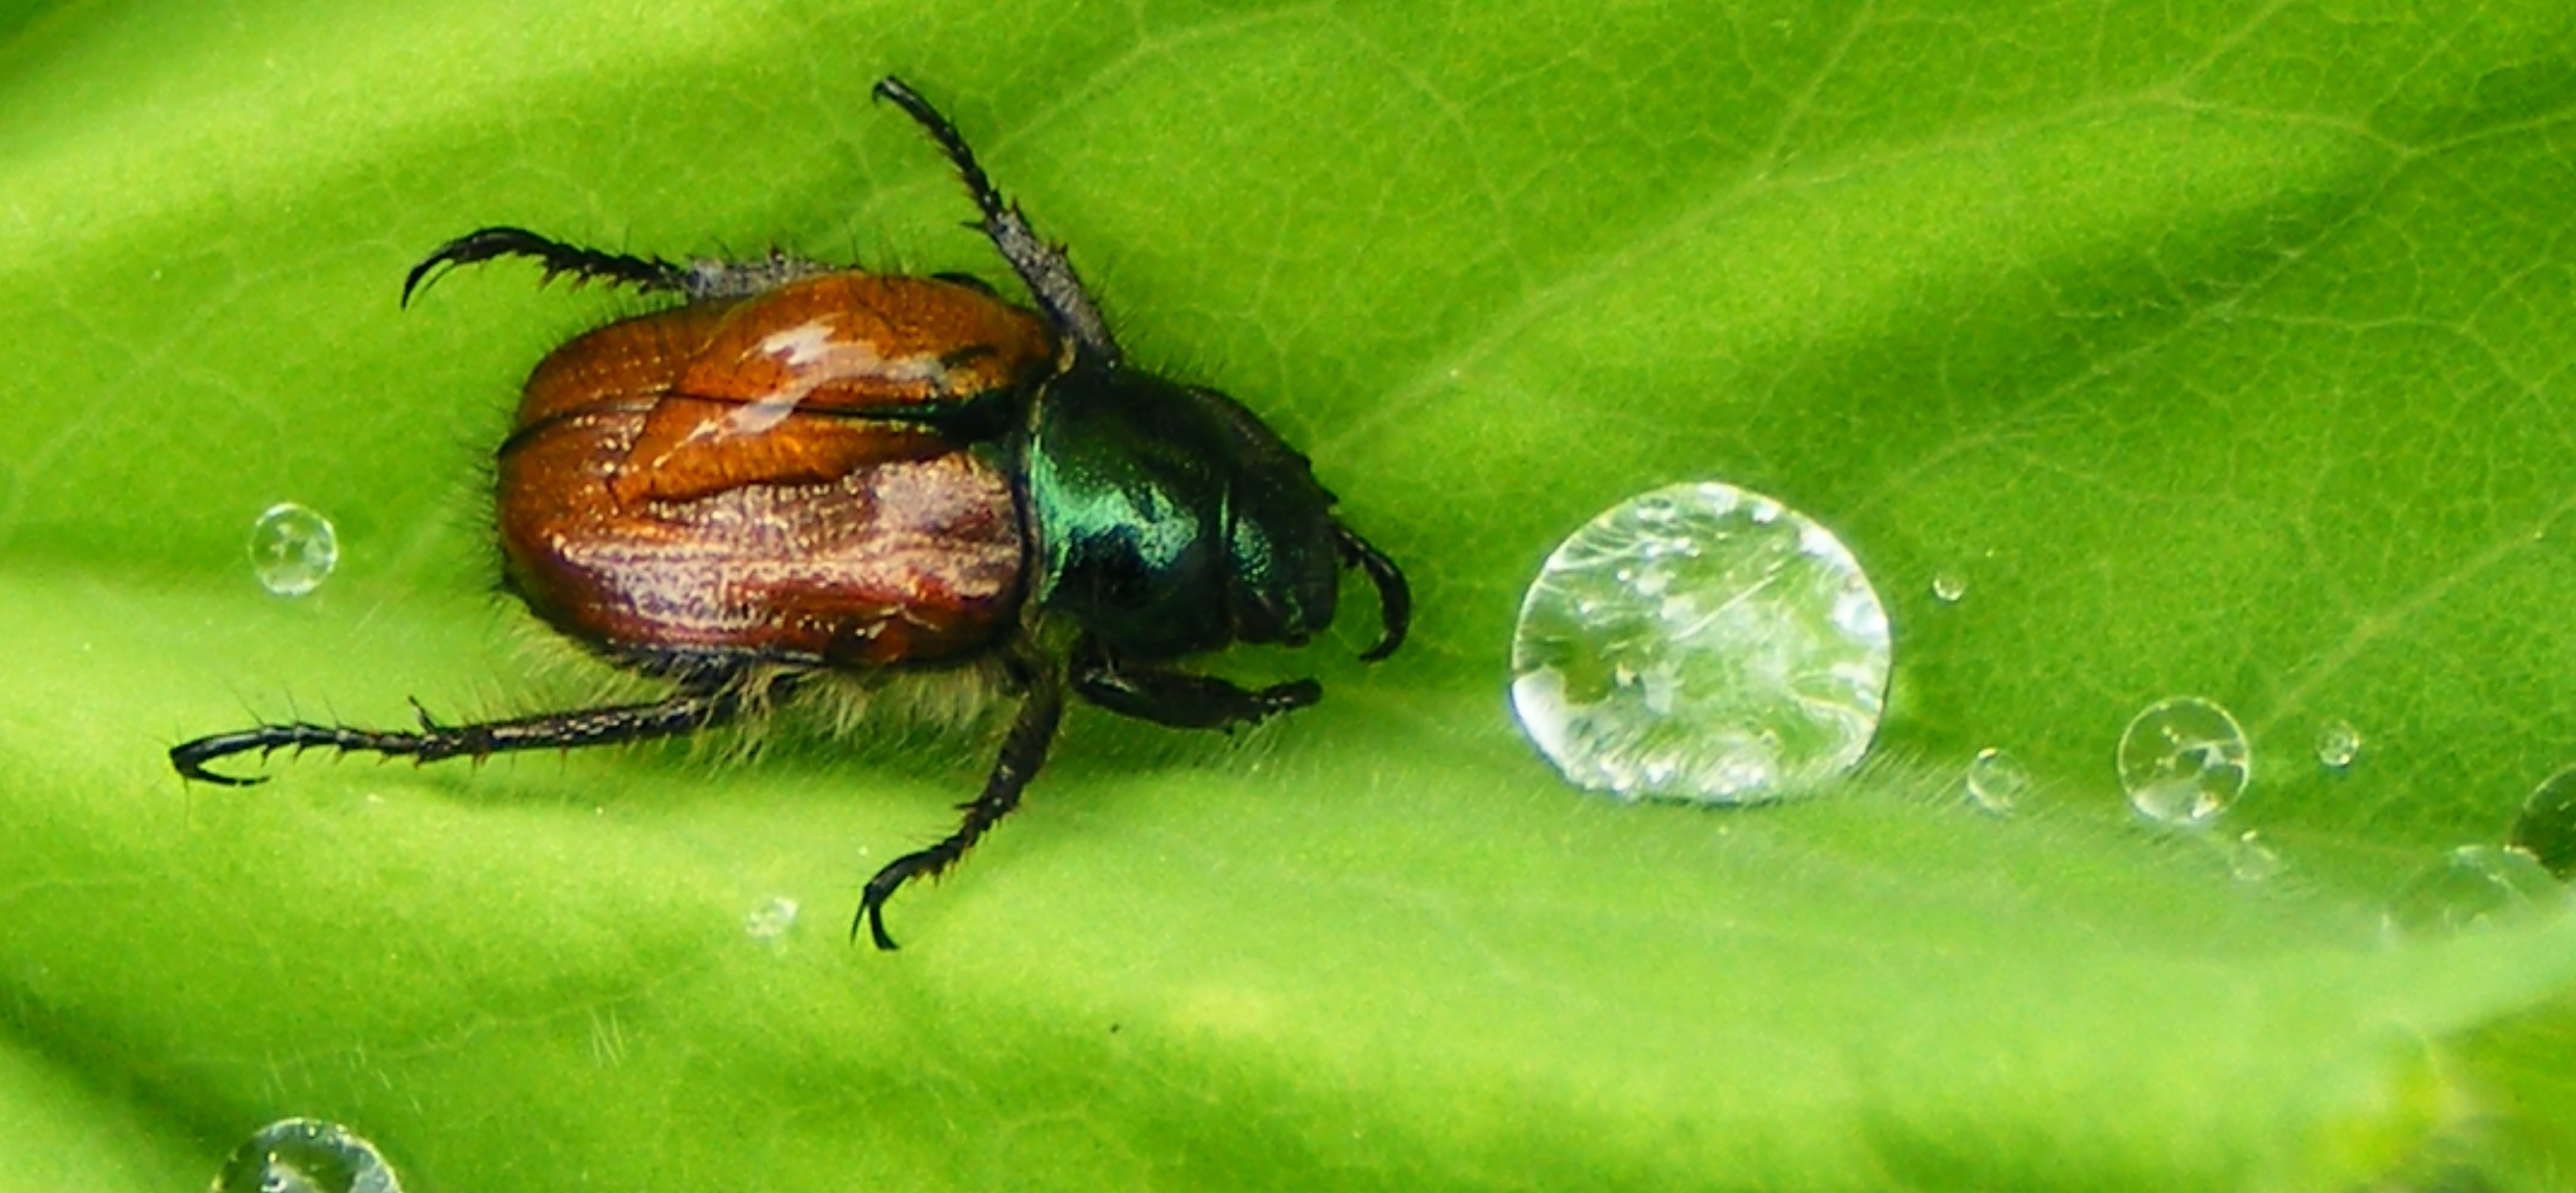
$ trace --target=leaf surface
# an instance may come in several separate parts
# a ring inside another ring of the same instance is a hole
[[[1,615],[16,658],[0,721],[0,1182],[166,1189],[276,1118],[325,1117],[377,1140],[418,1188],[1494,1187],[2320,1190],[2471,1179],[2536,1190],[2576,1161],[2576,918],[2555,898],[2460,936],[2385,933],[2381,909],[2451,847],[2501,841],[2526,791],[2573,760],[2569,559],[2576,14],[2536,3],[2188,5],[1317,6],[525,5],[97,2],[0,15]],[[1026,808],[949,880],[899,897],[892,957],[843,943],[859,880],[945,828],[983,770],[990,730],[877,719],[846,741],[787,724],[751,762],[675,746],[431,768],[277,757],[255,791],[181,787],[163,750],[255,719],[502,715],[594,698],[609,685],[493,594],[484,468],[525,371],[563,338],[645,301],[535,285],[526,268],[465,270],[400,312],[401,273],[445,238],[494,223],[665,257],[785,248],[889,268],[997,273],[939,159],[866,89],[892,71],[947,107],[1046,235],[1067,241],[1135,355],[1239,396],[1312,455],[1347,516],[1413,576],[1421,621],[1404,654],[1364,667],[1365,628],[1217,664],[1240,677],[1318,675],[1326,703],[1240,740],[1201,740],[1079,711]],[[1892,708],[1871,763],[1815,800],[1725,813],[1614,804],[1567,789],[1519,737],[1502,696],[1518,595],[1557,540],[1614,501],[1683,478],[1767,491],[1835,528],[1887,597],[1898,640]],[[2129,716],[2176,693],[2229,706],[2253,738],[2254,786],[2210,834],[2162,836],[2132,822],[2109,763]],[[311,597],[270,597],[243,558],[250,522],[283,499],[335,520],[343,564]],[[1986,746],[2021,758],[2037,784],[2011,819],[1972,812],[1956,776]],[[2252,829],[2286,862],[2267,882],[2233,878],[2226,844]],[[2330,719],[2364,735],[2350,768],[2320,766],[2312,741]]]

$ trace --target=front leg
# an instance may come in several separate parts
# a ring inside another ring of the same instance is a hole
[[[1088,641],[1076,652],[1070,681],[1075,692],[1089,702],[1116,713],[1179,729],[1229,730],[1316,703],[1323,693],[1320,684],[1309,678],[1251,691],[1219,677],[1192,674],[1157,665],[1121,663]]]

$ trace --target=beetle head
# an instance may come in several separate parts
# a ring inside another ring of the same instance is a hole
[[[1125,367],[1077,364],[1040,391],[1027,447],[1027,495],[1038,554],[1034,597],[1047,609],[1074,618],[1115,655],[1163,661],[1237,642],[1299,644],[1331,623],[1342,569],[1366,566],[1386,604],[1386,637],[1370,657],[1382,657],[1402,637],[1405,603],[1400,575],[1332,516],[1335,498],[1314,479],[1309,462],[1237,402],[1211,390],[1187,386]]]

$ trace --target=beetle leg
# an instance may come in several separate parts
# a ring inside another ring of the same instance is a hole
[[[641,258],[568,245],[522,229],[489,226],[443,244],[406,275],[400,304],[404,305],[453,267],[507,257],[529,257],[541,263],[546,281],[558,275],[571,275],[578,281],[602,280],[632,285],[643,291],[688,290],[691,271],[656,258]]]
[[[957,830],[934,845],[902,856],[881,868],[867,883],[850,931],[854,940],[863,922],[878,950],[891,951],[899,948],[883,926],[883,905],[903,885],[917,878],[934,877],[959,860],[986,832],[1018,806],[1020,796],[1044,762],[1061,717],[1063,698],[1061,673],[1052,664],[1040,664],[1024,672],[1025,695],[1013,724],[979,797],[959,807],[966,813]]]
[[[1363,661],[1374,662],[1392,655],[1405,639],[1409,626],[1411,600],[1409,586],[1401,571],[1393,561],[1346,527],[1336,521],[1333,530],[1346,566],[1358,566],[1367,573],[1378,593],[1381,605],[1382,634],[1379,642],[1360,656]]]
[[[455,725],[440,724],[420,709],[418,731],[376,731],[302,722],[275,723],[196,739],[169,749],[170,762],[182,777],[227,786],[247,786],[266,781],[263,777],[241,778],[204,769],[214,759],[255,751],[264,757],[281,749],[329,748],[339,752],[407,756],[421,763],[462,756],[479,759],[495,753],[542,748],[569,748],[639,741],[687,733],[735,718],[749,701],[743,684],[713,688],[690,689],[659,702],[550,713],[511,719]],[[783,695],[783,678],[767,685],[769,695]]]
[[[1153,666],[1122,664],[1088,641],[1078,648],[1072,676],[1073,689],[1086,700],[1117,714],[1180,729],[1229,730],[1319,702],[1322,686],[1310,678],[1251,691],[1224,679]]]
[[[945,116],[896,77],[888,76],[877,82],[873,94],[902,108],[949,157],[982,215],[977,227],[1021,278],[1056,332],[1074,344],[1079,362],[1106,366],[1118,364],[1123,357],[1097,305],[1088,293],[1061,248],[1046,243],[1033,230],[1018,206],[1000,197],[960,133]]]

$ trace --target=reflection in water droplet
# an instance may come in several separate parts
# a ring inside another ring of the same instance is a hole
[[[2348,721],[2338,718],[2329,720],[2320,727],[2315,744],[2316,753],[2320,763],[2331,769],[2340,770],[2350,767],[2356,760],[2364,744],[2362,736],[2356,727]]]
[[[249,543],[249,553],[258,582],[271,593],[282,596],[301,596],[317,588],[336,567],[338,552],[335,530],[329,520],[312,509],[291,502],[273,505],[255,521]]]
[[[1890,630],[1880,602],[1851,554],[1824,528],[1773,500],[1720,483],[1678,484],[1637,497],[1600,515],[1556,549],[1525,597],[1513,644],[1513,706],[1528,735],[1574,783],[1631,798],[1655,795],[1711,802],[1740,802],[1777,797],[1846,769],[1862,756],[1879,722],[1890,663]]]
[[[1935,574],[1931,583],[1931,590],[1936,599],[1946,604],[1955,604],[1962,600],[1967,590],[1966,580],[1957,573],[1946,570]]]
[[[756,940],[773,941],[783,937],[793,926],[799,913],[799,903],[795,900],[782,895],[768,900],[749,913],[745,920],[746,932]]]
[[[401,1185],[375,1145],[335,1123],[299,1118],[283,1120],[262,1128],[232,1154],[213,1183],[211,1193],[398,1193]]]
[[[2252,883],[2263,882],[2277,875],[2283,867],[2283,861],[2278,852],[2261,840],[2258,831],[2248,830],[2228,845],[2228,857],[2231,875],[2238,881]]]
[[[2250,753],[2243,731],[2231,714],[2217,704],[2197,697],[2177,697],[2158,702],[2136,715],[2124,731],[2117,748],[2117,771],[2134,809],[2151,819],[2176,827],[2200,827],[2221,815],[2250,782]]]
[[[2527,798],[2510,831],[2509,842],[2513,848],[2529,854],[2552,875],[2563,880],[2576,873],[2576,767],[2571,767],[2546,778]]]
[[[1992,747],[1981,750],[1972,760],[1965,773],[1965,786],[1972,801],[1982,810],[1995,815],[2007,815],[2014,810],[2021,795],[2030,786],[2030,777],[2025,767],[2014,756]]]
[[[2478,845],[2457,848],[2403,886],[2384,912],[2383,927],[2392,934],[2437,934],[2509,920],[2534,911],[2557,907],[2567,898],[2566,892],[2535,859],[2519,850]]]

